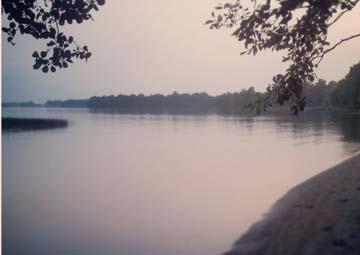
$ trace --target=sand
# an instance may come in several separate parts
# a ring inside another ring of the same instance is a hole
[[[360,152],[349,159],[325,171],[290,190],[286,195],[276,202],[267,215],[259,222],[253,225],[233,246],[227,255],[311,255],[360,255]]]

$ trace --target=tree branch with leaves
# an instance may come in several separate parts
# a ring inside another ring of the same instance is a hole
[[[32,55],[35,61],[32,68],[41,70],[45,73],[50,71],[54,72],[59,68],[67,68],[69,64],[73,64],[73,59],[79,59],[87,61],[91,56],[87,46],[80,46],[73,37],[62,32],[60,28],[66,24],[71,24],[75,22],[79,24],[85,21],[93,20],[92,13],[93,10],[98,11],[100,6],[105,4],[105,0],[2,0],[2,14],[5,15],[8,21],[6,25],[3,24],[2,31],[7,34],[7,40],[10,44],[15,45],[15,38],[18,33],[29,35],[36,39],[45,40],[47,48],[41,51],[34,51]]]
[[[261,102],[263,111],[272,103],[270,101],[274,99],[281,105],[290,100],[291,110],[294,114],[304,110],[307,101],[302,93],[304,84],[312,81],[316,78],[315,69],[327,53],[346,41],[356,38],[360,35],[352,35],[331,46],[327,38],[329,27],[339,20],[346,13],[351,11],[358,4],[360,0],[328,0],[324,1],[302,0],[268,0],[260,1],[252,0],[244,1],[237,0],[217,5],[209,20],[205,22],[212,29],[219,29],[223,28],[234,29],[232,36],[244,44],[245,49],[241,54],[255,55],[262,50],[284,51],[283,61],[289,64],[285,74],[278,74],[273,79],[273,83],[268,86],[266,95]]]

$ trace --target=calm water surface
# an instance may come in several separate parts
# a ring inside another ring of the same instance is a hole
[[[69,128],[52,130],[2,134],[2,145],[3,247],[6,254],[103,254],[136,255],[197,255],[220,254],[230,248],[231,244],[268,210],[271,205],[290,188],[299,183],[348,157],[360,148],[360,115],[345,114],[341,116],[309,114],[298,117],[262,117],[182,116],[158,115],[118,115],[91,113],[84,109],[50,109],[8,108],[3,110],[3,116],[67,118],[70,122]]]

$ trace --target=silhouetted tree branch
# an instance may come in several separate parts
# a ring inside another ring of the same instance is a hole
[[[324,51],[319,57],[318,55],[319,60],[316,64],[317,67],[323,59],[325,55],[336,48],[336,47],[345,42],[351,40],[355,38],[360,37],[360,33],[359,33],[343,39],[338,42],[330,48],[329,48],[325,50]]]
[[[40,51],[36,51],[31,55],[35,58],[34,69],[40,69],[46,74],[49,70],[55,72],[57,68],[67,68],[69,63],[73,63],[74,58],[86,60],[92,56],[87,46],[81,46],[77,44],[72,36],[65,35],[59,28],[67,23],[71,24],[74,22],[81,23],[93,18],[91,14],[92,10],[99,11],[98,6],[105,4],[105,0],[11,0],[2,0],[2,13],[7,17],[8,23],[2,26],[2,31],[7,34],[7,40],[10,44],[15,45],[15,37],[18,32],[29,35],[36,39],[41,39],[47,41],[47,49]]]
[[[332,50],[329,46],[330,44],[327,39],[328,29],[331,25],[338,21],[344,14],[352,10],[358,4],[359,0],[354,1],[348,0],[329,0],[323,1],[301,0],[265,0],[260,3],[253,0],[242,1],[238,0],[228,1],[215,7],[215,11],[211,13],[211,19],[205,22],[212,29],[217,29],[224,28],[235,29],[232,34],[240,42],[244,43],[245,49],[241,54],[250,54],[254,55],[263,50],[282,51],[286,52],[283,57],[283,62],[290,63],[285,73],[274,76],[273,83],[268,86],[267,91],[269,95],[265,98],[263,102],[265,109],[267,105],[266,101],[274,99],[281,105],[286,101],[291,101],[291,110],[295,114],[304,109],[306,102],[302,91],[305,83],[314,81],[316,76],[314,70],[317,66],[316,59],[322,59],[325,54]],[[344,42],[343,41],[334,47],[334,49],[340,44]]]

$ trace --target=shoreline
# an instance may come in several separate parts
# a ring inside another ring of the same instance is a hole
[[[351,255],[360,254],[360,152],[353,156],[296,186],[290,190],[274,204],[267,214],[259,221],[250,227],[248,231],[236,241],[230,251],[224,254],[229,255],[313,255],[317,254],[338,255]]]
[[[85,109],[91,112],[96,113],[126,114],[142,115],[143,114],[165,115],[169,114],[172,115],[208,115],[231,116],[258,116],[255,111],[249,109],[241,108],[237,108],[235,112],[223,112],[212,109],[202,110],[194,110],[188,107],[189,108],[170,110],[163,109],[151,110],[142,110],[125,108],[113,107],[68,106],[49,106],[37,104],[33,106],[25,105],[17,105],[19,104],[12,105],[12,103],[8,103],[2,107],[5,108],[34,108],[57,109]],[[360,109],[351,109],[332,106],[306,106],[305,111],[299,114],[300,116],[306,113],[343,113],[360,114]],[[290,105],[285,105],[283,106],[274,106],[270,107],[265,111],[261,112],[260,116],[293,116],[290,110]]]

